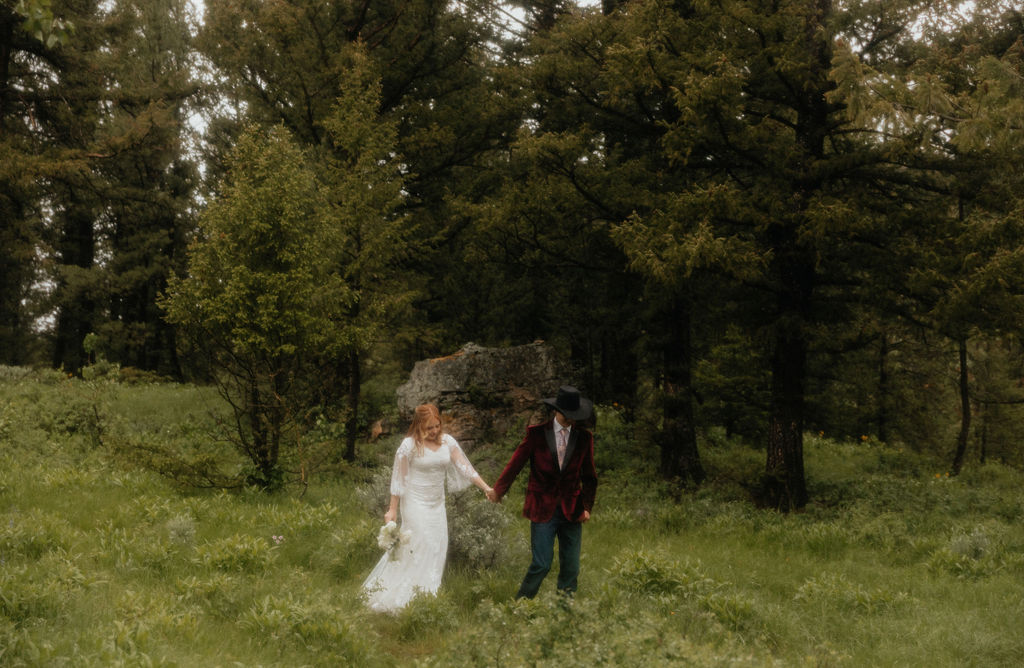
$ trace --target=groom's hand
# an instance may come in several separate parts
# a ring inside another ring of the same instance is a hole
[[[590,518],[590,512],[586,510],[584,510],[580,518],[580,522],[582,523],[586,523]]]

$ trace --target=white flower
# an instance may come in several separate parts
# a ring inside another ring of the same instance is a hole
[[[394,560],[398,557],[398,552],[397,548],[408,543],[411,535],[409,531],[402,531],[394,521],[390,521],[379,529],[377,540],[378,545],[389,554],[390,559]]]

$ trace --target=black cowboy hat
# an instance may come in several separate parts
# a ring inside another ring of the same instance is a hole
[[[566,417],[573,420],[585,421],[591,417],[593,410],[593,402],[581,396],[580,392],[573,386],[561,386],[556,397],[544,399],[543,402]]]

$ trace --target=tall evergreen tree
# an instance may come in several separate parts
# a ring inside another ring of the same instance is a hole
[[[95,163],[95,172],[102,181],[102,197],[105,205],[95,221],[98,231],[97,244],[103,259],[98,268],[103,285],[101,318],[94,329],[108,358],[129,365],[174,376],[179,374],[174,333],[156,304],[157,295],[164,289],[170,270],[183,268],[185,243],[192,228],[193,191],[197,180],[196,168],[187,154],[188,131],[186,115],[197,102],[198,87],[189,31],[188,3],[178,0],[159,0],[151,2],[121,2],[111,6],[105,24],[110,47],[105,53],[103,70],[108,73],[108,113],[102,125],[105,156]]]
[[[334,152],[329,119],[358,53],[363,52],[381,80],[376,112],[381,123],[396,127],[395,153],[402,156],[404,195],[401,202],[405,232],[415,251],[404,253],[396,267],[436,278],[419,280],[418,311],[430,313],[416,321],[420,328],[398,327],[386,343],[435,352],[445,337],[425,322],[446,311],[444,290],[454,254],[451,250],[463,222],[452,214],[446,198],[475,178],[474,159],[504,132],[501,106],[484,103],[495,98],[482,62],[494,29],[452,4],[435,0],[368,3],[347,1],[294,0],[282,3],[209,1],[200,44],[223,84],[221,92],[239,113],[235,118],[223,116],[213,121],[213,148],[228,145],[240,122],[283,123],[305,146],[322,148],[322,155],[344,162],[345,157]],[[353,359],[349,369],[356,385],[362,370]],[[346,390],[349,406],[354,408],[353,395]],[[384,258],[400,259],[387,253]]]
[[[42,197],[47,209],[47,242],[52,250],[53,284],[49,306],[54,312],[52,364],[73,374],[87,362],[82,344],[86,336],[95,329],[99,318],[102,284],[96,271],[98,234],[96,219],[102,206],[100,193],[92,173],[93,162],[104,154],[99,142],[99,133],[105,95],[104,84],[92,67],[101,56],[104,45],[101,10],[98,2],[86,1],[64,3],[62,13],[70,13],[78,29],[63,49],[56,52],[52,72],[56,75],[50,81],[48,102],[38,118],[45,138],[41,146],[40,177],[48,182]]]
[[[347,287],[338,319],[331,324],[337,329],[342,349],[324,352],[331,368],[340,368],[334,379],[346,381],[347,410],[345,459],[355,460],[359,421],[363,357],[388,331],[398,327],[400,314],[409,296],[408,282],[399,269],[403,260],[410,252],[403,204],[405,196],[401,157],[396,151],[397,138],[395,124],[382,119],[378,113],[380,89],[375,70],[362,54],[356,53],[352,66],[343,74],[336,105],[331,115],[323,121],[325,138],[318,153],[319,173],[327,201],[326,226],[329,232],[330,271]]]
[[[677,194],[672,211],[689,215],[639,220],[625,228],[634,253],[657,253],[655,242],[671,241],[662,255],[677,258],[679,270],[705,262],[708,250],[702,240],[725,240],[750,248],[758,257],[755,281],[766,307],[761,325],[770,340],[772,379],[767,463],[764,484],[765,502],[781,508],[800,508],[807,502],[802,450],[809,358],[818,344],[816,333],[823,324],[850,321],[852,304],[871,304],[872,295],[908,290],[909,259],[940,237],[944,194],[958,170],[952,156],[942,150],[941,111],[947,100],[931,84],[935,72],[916,68],[921,51],[935,46],[912,39],[914,23],[928,20],[937,8],[908,3],[838,5],[832,2],[795,0],[781,3],[732,2],[703,6],[685,19],[669,9],[655,11],[665,22],[645,43],[654,53],[679,53],[676,72],[669,75],[679,108],[686,111],[670,128],[663,145],[676,162],[698,174],[693,186]],[[707,220],[707,226],[673,228],[665,223],[687,218]]]
[[[15,4],[7,2],[0,5],[0,361],[7,364],[22,364],[32,360],[34,318],[42,314],[32,307],[36,289],[44,280],[39,261],[45,208],[43,180],[49,171],[42,154],[51,135],[45,121],[53,104],[52,91],[54,74],[58,76],[63,63],[60,54],[69,37],[71,24],[55,18],[49,2],[40,0]]]
[[[942,148],[941,97],[920,65],[922,52],[934,52],[934,46],[914,36],[920,23],[940,14],[941,8],[914,2],[838,4],[827,0],[692,2],[637,1],[606,8],[607,19],[562,17],[547,48],[539,35],[529,70],[537,100],[518,146],[533,164],[532,189],[522,177],[509,187],[520,210],[561,184],[574,203],[552,215],[498,208],[500,218],[532,224],[548,238],[568,221],[607,219],[619,224],[614,236],[650,285],[647,301],[670,306],[644,328],[652,343],[664,340],[666,378],[686,386],[692,365],[679,355],[690,340],[686,306],[695,294],[708,301],[710,283],[693,283],[695,272],[711,272],[728,281],[747,304],[741,323],[763,347],[770,369],[766,465],[762,492],[764,503],[784,509],[800,508],[808,501],[802,450],[810,361],[824,346],[831,329],[853,321],[882,302],[895,303],[907,292],[918,251],[941,237],[944,227],[929,221],[947,221],[949,184],[958,172],[953,156]],[[670,442],[684,442],[692,409],[678,391],[664,413]]]
[[[480,209],[481,244],[507,268],[500,287],[518,285],[517,295],[541,295],[533,308],[521,307],[504,316],[508,323],[514,317],[533,328],[533,336],[578,337],[566,345],[598,400],[634,402],[642,374],[651,377],[657,398],[644,396],[658,412],[654,437],[661,443],[662,474],[700,482],[704,475],[696,445],[691,336],[695,294],[682,274],[665,274],[650,281],[649,290],[611,234],[615,226],[633,216],[645,215],[661,206],[666,194],[683,187],[689,176],[684,170],[674,170],[659,145],[667,124],[679,115],[668,89],[633,69],[621,53],[651,28],[644,13],[617,12],[604,16],[595,9],[567,11],[552,3],[559,20],[530,34],[516,84],[525,92],[524,125],[503,168],[508,170],[501,197]],[[522,267],[521,276],[508,275]]]
[[[218,387],[235,414],[230,439],[251,464],[245,481],[265,489],[276,489],[292,477],[301,477],[305,465],[297,456],[311,409],[316,406],[320,385],[319,366],[348,348],[335,322],[350,293],[332,269],[333,230],[325,223],[321,192],[306,157],[285,129],[278,127],[265,134],[256,129],[241,137],[232,154],[219,196],[201,214],[199,236],[190,249],[187,276],[172,276],[163,304],[168,318],[206,358]]]
[[[29,46],[11,56],[9,73],[25,91],[10,108],[21,116],[10,123],[4,142],[19,154],[20,177],[10,192],[18,199],[13,214],[21,219],[22,265],[37,267],[31,283],[52,286],[46,308],[54,313],[52,363],[74,373],[87,361],[82,342],[89,333],[97,332],[117,361],[173,372],[172,343],[152,303],[167,271],[166,256],[173,255],[173,238],[183,235],[184,213],[189,204],[188,167],[182,156],[180,105],[194,90],[190,80],[185,2],[155,0],[151,3],[60,2],[51,11],[69,19],[75,31],[62,31],[50,46]],[[34,239],[25,232],[34,219],[40,231]],[[25,279],[13,282],[24,295]],[[46,273],[37,271],[45,257]]]

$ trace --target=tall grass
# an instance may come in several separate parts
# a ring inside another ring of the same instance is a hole
[[[571,601],[556,596],[549,581],[536,601],[512,601],[527,560],[527,521],[518,517],[524,484],[517,484],[501,509],[488,507],[478,494],[452,499],[454,555],[439,597],[418,599],[397,616],[371,614],[360,601],[360,583],[377,558],[379,463],[388,461],[395,443],[363,444],[363,461],[345,473],[315,480],[303,495],[183,489],[125,459],[123,443],[154,443],[193,452],[217,449],[211,429],[216,398],[202,387],[73,380],[56,374],[0,368],[0,664],[14,666],[228,666],[350,666],[799,665],[1016,666],[1024,654],[1024,475],[1001,465],[969,465],[960,477],[948,478],[939,462],[888,445],[808,437],[805,465],[814,502],[804,512],[788,515],[757,509],[747,501],[745,485],[759,474],[763,454],[743,444],[712,437],[702,447],[711,481],[699,490],[677,495],[655,478],[654,453],[606,408],[597,437],[600,484],[594,518],[585,530],[580,591]],[[515,438],[470,453],[490,481],[513,446]]]

